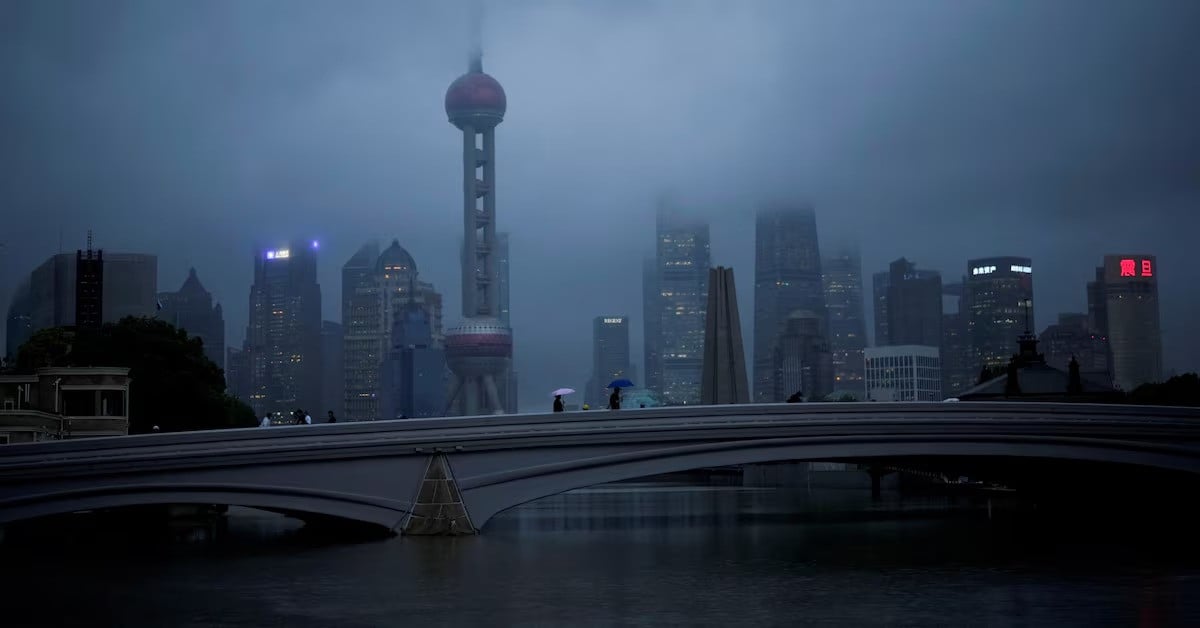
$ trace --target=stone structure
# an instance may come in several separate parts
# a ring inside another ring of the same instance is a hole
[[[36,442],[40,441],[108,436],[128,435],[129,384],[128,368],[106,367],[39,368],[33,375],[0,375],[0,444]]]
[[[718,266],[709,270],[702,382],[701,387],[701,400],[704,405],[749,403],[750,397],[733,269]]]

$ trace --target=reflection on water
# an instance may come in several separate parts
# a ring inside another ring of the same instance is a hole
[[[1200,563],[1174,545],[1118,542],[1116,537],[1077,539],[1036,528],[1014,504],[994,503],[989,517],[986,497],[871,498],[861,491],[807,491],[623,484],[584,490],[544,499],[498,515],[481,536],[451,539],[397,538],[371,543],[339,544],[305,533],[293,521],[258,511],[234,508],[220,543],[174,545],[149,551],[43,551],[35,561],[0,553],[6,618],[21,618],[15,625],[111,624],[141,626],[366,626],[432,623],[436,625],[791,625],[810,622],[843,625],[960,625],[985,619],[989,625],[1200,625]]]

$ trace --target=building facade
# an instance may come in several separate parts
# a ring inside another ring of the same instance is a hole
[[[865,353],[867,394],[870,401],[942,401],[940,357],[938,346],[893,345],[892,346],[868,348]]]
[[[606,315],[593,318],[593,345],[592,374],[584,394],[584,402],[596,408],[605,407],[607,400],[606,386],[614,380],[620,378],[632,378],[631,368],[629,332],[630,321],[627,315]]]
[[[971,342],[975,371],[985,367],[1004,367],[1014,354],[1017,338],[1029,331],[1034,318],[1033,303],[1033,275],[1031,259],[1022,257],[996,257],[969,260],[964,284],[965,316],[968,336]]]
[[[443,340],[441,298],[432,285],[419,280],[417,265],[412,256],[394,239],[390,246],[381,252],[372,244],[364,245],[343,267],[343,345],[342,349],[344,392],[343,420],[352,421],[374,420],[381,417],[380,397],[382,392],[381,368],[393,345],[393,334],[402,315],[410,305],[417,305],[425,309],[434,346],[440,348]]]
[[[343,413],[345,376],[343,351],[344,329],[340,323],[324,320],[321,326],[321,395],[322,401],[319,407],[320,417],[314,416],[314,420],[327,421],[327,412],[332,411],[340,417]]]
[[[887,345],[907,345],[940,346],[942,339],[942,285],[940,273],[934,271],[917,269],[915,264],[901,257],[890,264],[886,307],[888,339]]]
[[[756,221],[753,384],[754,398],[757,402],[771,401],[780,385],[772,381],[777,372],[774,366],[775,347],[791,313],[798,310],[808,312],[822,319],[821,334],[828,334],[825,297],[814,209],[806,206],[767,207],[758,212]]]
[[[251,393],[249,351],[235,347],[227,347],[225,362],[225,372],[226,392],[231,396],[249,405]]]
[[[1162,378],[1162,346],[1158,294],[1158,267],[1156,257],[1148,254],[1105,255],[1103,269],[1104,318],[1111,356],[1113,383],[1120,389],[1128,392],[1143,384],[1159,382]]]
[[[857,393],[861,396],[864,391],[864,350],[867,343],[860,255],[856,247],[846,247],[825,258],[822,264],[822,272],[825,301],[829,323],[829,341],[832,357],[835,389]]]
[[[786,401],[792,394],[799,392],[803,398],[813,401],[821,401],[834,391],[833,360],[825,331],[825,316],[806,310],[796,310],[790,314],[772,349],[772,392],[759,402],[765,403]]]
[[[250,289],[248,339],[250,388],[249,403],[259,418],[269,412],[290,412],[298,407],[311,413],[321,403],[321,360],[320,356],[321,294],[317,279],[317,243],[296,241],[285,247],[260,249],[254,254],[254,282]]]
[[[1095,382],[1112,387],[1112,378],[1108,371],[1109,359],[1109,350],[1107,337],[1089,327],[1089,315],[1085,313],[1061,313],[1056,323],[1045,328],[1039,336],[1039,342],[1046,364],[1051,367],[1066,372],[1070,370],[1070,362],[1074,359],[1078,365],[1081,376]]]
[[[659,372],[656,377],[665,405],[699,404],[703,359],[708,273],[710,263],[709,226],[664,204],[658,207],[656,233],[657,241],[656,266],[658,337],[655,342],[659,349]]]
[[[32,314],[31,309],[32,305],[31,290],[28,277],[18,285],[10,302],[6,318],[6,336],[7,342],[5,354],[6,361],[15,362],[19,348],[29,339],[33,332]]]
[[[661,315],[660,294],[658,283],[657,261],[655,257],[648,257],[643,260],[642,286],[643,308],[643,368],[645,388],[661,396],[661,387],[660,383],[661,371],[660,353],[661,331]]]
[[[101,299],[102,323],[113,323],[127,316],[154,316],[156,312],[157,276],[157,257],[153,255],[104,252],[101,270],[103,283]],[[59,254],[51,257],[32,272],[29,281],[29,304],[28,311],[30,334],[45,328],[76,325],[77,285],[79,254],[75,254]]]
[[[443,416],[446,409],[447,369],[444,351],[434,339],[429,311],[421,303],[411,303],[395,318],[393,331],[390,335],[391,346],[381,368],[380,403],[380,419],[420,418]]]
[[[178,291],[158,293],[158,302],[161,307],[156,317],[188,332],[188,335],[200,338],[203,344],[205,355],[219,367],[225,368],[225,324],[221,305],[214,302],[211,294],[207,291],[199,280],[195,269],[191,268],[186,279]]]
[[[888,315],[887,298],[890,281],[890,271],[883,271],[872,274],[872,307],[874,322],[873,346],[886,346],[890,341],[890,335],[888,327]]]
[[[0,375],[0,445],[54,440],[127,435],[129,427],[129,369],[121,367],[53,367],[37,369],[33,375]]]

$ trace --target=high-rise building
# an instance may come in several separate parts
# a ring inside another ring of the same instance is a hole
[[[1112,382],[1108,371],[1109,355],[1108,342],[1105,336],[1089,327],[1089,315],[1084,313],[1061,313],[1057,322],[1043,330],[1039,337],[1039,342],[1046,364],[1062,371],[1069,371],[1071,361],[1075,360],[1079,367],[1081,376],[1094,382],[1111,386]]]
[[[657,244],[656,265],[658,337],[655,341],[658,350],[658,372],[655,377],[666,405],[698,404],[700,400],[700,385],[702,373],[708,273],[710,262],[709,225],[663,203],[658,208],[656,223]]]
[[[470,54],[468,72],[455,80],[447,90],[444,102],[448,120],[462,132],[463,213],[462,300],[464,321],[445,333],[446,360],[455,378],[450,399],[459,415],[503,413],[505,406],[501,387],[511,367],[512,333],[508,325],[501,320],[498,273],[495,152],[495,127],[502,122],[506,109],[506,95],[500,84],[482,70],[482,50],[477,47]]]
[[[34,331],[32,323],[32,299],[30,283],[27,277],[17,288],[14,293],[7,312],[6,322],[7,342],[5,357],[10,362],[15,361],[20,347],[27,341]]]
[[[207,291],[199,280],[195,269],[191,268],[187,277],[179,290],[175,292],[162,292],[157,295],[161,309],[156,316],[160,319],[184,330],[191,336],[200,338],[203,344],[205,355],[219,367],[225,368],[225,326],[221,304],[213,304],[212,294]]]
[[[829,321],[829,341],[833,364],[835,390],[849,391],[861,394],[864,390],[863,355],[867,340],[864,314],[863,291],[860,256],[856,247],[846,247],[836,251],[822,262],[822,273],[827,313]]]
[[[496,263],[498,290],[499,318],[503,324],[511,329],[510,294],[510,257],[509,234],[505,232],[498,232],[497,237]],[[506,413],[518,413],[518,386],[515,355],[515,341],[510,359],[508,371],[502,376],[503,385],[501,391],[502,403]]]
[[[887,303],[888,331],[888,345],[911,345],[940,346],[942,339],[942,284],[940,275],[937,271],[921,270],[903,257],[890,264]]]
[[[430,284],[420,281],[415,259],[394,239],[390,246],[380,253],[376,245],[369,243],[360,248],[343,267],[343,326],[342,361],[344,406],[342,420],[351,421],[375,420],[381,417],[381,366],[394,344],[392,336],[400,316],[413,304],[425,309],[433,344],[440,349],[443,337],[442,329],[441,297]]]
[[[243,349],[232,347],[227,347],[225,362],[225,373],[226,391],[231,396],[249,404],[251,392],[249,352]]]
[[[1162,348],[1157,283],[1159,269],[1155,256],[1143,254],[1105,255],[1103,269],[1104,318],[1107,324],[1107,334],[1111,354],[1113,383],[1122,390],[1131,391],[1141,384],[1159,382],[1162,377]]]
[[[750,395],[733,269],[719,266],[710,270],[708,285],[708,302],[706,310],[706,328],[704,348],[703,377],[701,388],[702,403],[708,405],[749,403]]]
[[[759,402],[782,402],[795,392],[801,392],[802,396],[812,401],[821,401],[834,390],[832,356],[825,331],[825,316],[806,310],[795,310],[789,316],[772,349],[772,393]]]
[[[935,346],[907,345],[892,345],[892,346],[868,348],[865,353],[867,394],[870,401],[938,401],[942,399],[939,349]]]
[[[953,396],[974,386],[977,382],[979,370],[973,367],[974,361],[970,343],[966,333],[965,316],[959,311],[943,314],[942,327],[942,340],[940,344],[940,358],[942,377],[942,392],[947,396]]]
[[[661,335],[661,318],[660,291],[658,287],[658,269],[655,257],[648,257],[643,260],[642,284],[643,292],[643,347],[644,387],[661,397],[661,387],[660,383],[661,371],[660,349]]]
[[[754,318],[754,358],[753,379],[754,399],[759,402],[770,401],[779,387],[771,380],[777,374],[774,365],[775,347],[791,313],[798,310],[810,312],[822,321],[820,333],[828,340],[828,326],[815,215],[811,207],[797,205],[764,208],[758,212],[756,223]]]
[[[104,252],[101,272],[103,283],[101,305],[102,323],[116,322],[127,316],[154,316],[156,311],[157,271],[157,257],[152,255]],[[31,273],[28,312],[31,334],[45,328],[76,325],[78,254],[55,254]]]
[[[343,350],[344,330],[340,323],[326,320],[321,325],[321,393],[322,400],[319,411],[322,417],[313,417],[324,422],[327,418],[325,412],[334,411],[338,416],[343,414],[345,375]]]
[[[98,330],[102,324],[103,314],[103,251],[93,251],[90,231],[87,251],[77,250],[76,260],[75,303],[75,327],[79,330]]]
[[[973,368],[977,373],[983,367],[1001,367],[1007,365],[1013,354],[1018,337],[1031,330],[1033,315],[1033,277],[1031,259],[1022,257],[996,257],[969,260],[964,285],[965,315],[967,330],[973,353]]]
[[[888,316],[887,297],[890,281],[890,271],[883,271],[872,274],[872,298],[874,326],[873,346],[887,346],[890,341],[890,333],[888,327]]]
[[[584,402],[598,408],[604,407],[607,397],[605,389],[609,383],[618,378],[631,378],[630,346],[629,335],[629,317],[622,315],[607,315],[593,318],[593,354],[592,375],[584,395]]]
[[[317,244],[295,241],[286,247],[257,250],[254,257],[254,282],[250,290],[248,340],[251,391],[249,403],[258,417],[270,412],[289,412],[297,408],[312,412],[321,403],[321,361],[320,356],[321,296],[317,278]]]
[[[444,351],[435,340],[428,309],[419,303],[412,303],[404,307],[395,320],[390,338],[391,346],[381,368],[380,405],[380,418],[387,419],[436,417],[444,414],[446,402],[446,365]]]

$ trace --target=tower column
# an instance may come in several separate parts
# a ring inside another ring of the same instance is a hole
[[[476,146],[476,130],[470,125],[463,125],[463,155],[464,241],[462,247],[462,310],[465,317],[475,316],[477,309],[477,284],[475,278],[478,251],[477,232]]]
[[[498,317],[500,313],[498,307],[495,256],[496,231],[495,208],[495,159],[494,128],[489,128],[482,133],[484,158],[483,171],[483,180],[485,185],[483,238],[486,248],[483,267],[486,278],[485,291],[485,307],[480,309],[479,315]]]

